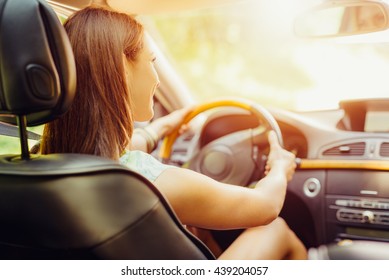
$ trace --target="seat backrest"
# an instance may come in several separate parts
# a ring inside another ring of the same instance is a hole
[[[33,158],[27,161],[20,161],[14,156],[0,156],[0,258],[5,259],[205,259],[213,257],[206,247],[198,240],[184,229],[165,200],[154,186],[143,177],[111,161],[92,156],[69,154],[57,154]]]
[[[75,154],[54,154],[50,155],[34,155],[26,157],[18,155],[0,155],[0,259],[210,259],[214,258],[208,248],[182,226],[165,199],[148,180],[113,161],[94,156]],[[25,121],[24,125],[33,125],[45,123],[63,114],[69,107],[74,96],[76,79],[73,55],[66,35],[55,13],[43,0],[0,0],[0,115],[4,115],[0,120],[9,123],[15,123],[15,118],[8,117],[14,114],[19,123]],[[21,136],[25,128],[21,126]]]

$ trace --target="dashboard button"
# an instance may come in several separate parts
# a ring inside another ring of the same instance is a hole
[[[372,211],[366,210],[368,211],[364,211],[362,214],[362,216],[363,222],[368,223],[373,223],[374,221],[374,213]]]
[[[312,198],[317,196],[319,193],[321,189],[321,185],[320,181],[316,178],[309,178],[304,182],[303,187],[303,191],[305,195]]]
[[[335,203],[335,205],[339,206],[343,206],[347,207],[348,205],[348,201],[346,200],[336,200]]]

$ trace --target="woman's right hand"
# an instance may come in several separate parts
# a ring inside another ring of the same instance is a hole
[[[282,148],[279,143],[276,135],[274,131],[270,131],[268,135],[268,139],[270,146],[270,150],[268,158],[265,169],[265,173],[266,175],[276,166],[281,169],[284,173],[289,182],[292,178],[296,169],[295,156],[294,154]]]

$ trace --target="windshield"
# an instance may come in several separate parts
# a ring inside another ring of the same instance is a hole
[[[389,70],[389,46],[384,43],[341,44],[326,40],[310,40],[298,38],[293,34],[293,23],[296,16],[319,1],[288,1],[281,0],[261,1],[254,1],[244,1],[210,10],[205,10],[161,16],[154,16],[148,20],[148,24],[152,23],[151,35],[156,39],[199,101],[220,96],[240,96],[252,99],[266,106],[274,106],[297,111],[317,110],[337,108],[339,100],[360,98],[389,96],[387,77]]]

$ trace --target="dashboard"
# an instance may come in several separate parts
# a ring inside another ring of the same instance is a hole
[[[342,102],[338,110],[304,113],[300,113],[293,117],[293,113],[274,112],[274,115],[294,128],[284,133],[286,145],[293,148],[301,150],[300,146],[293,143],[288,143],[288,137],[304,137],[307,151],[293,179],[288,186],[288,192],[283,210],[281,214],[296,232],[308,247],[312,247],[346,239],[359,240],[369,240],[389,242],[389,187],[387,183],[389,179],[389,134],[387,130],[387,122],[383,121],[389,112],[388,100],[356,100]]]
[[[309,248],[345,239],[370,240],[389,242],[389,162],[389,134],[385,120],[389,118],[389,100],[360,100],[356,101],[346,101],[340,104],[340,108],[336,110],[308,112],[293,112],[277,109],[267,108],[278,122],[283,136],[285,149],[294,152],[300,162],[293,179],[289,182],[287,194],[281,215],[304,243]],[[195,142],[199,149],[230,133],[256,127],[259,123],[253,115],[243,110],[235,108],[223,108],[207,115],[204,122],[200,125],[201,129],[183,141],[176,143],[174,151],[184,153],[189,152],[184,146]]]

